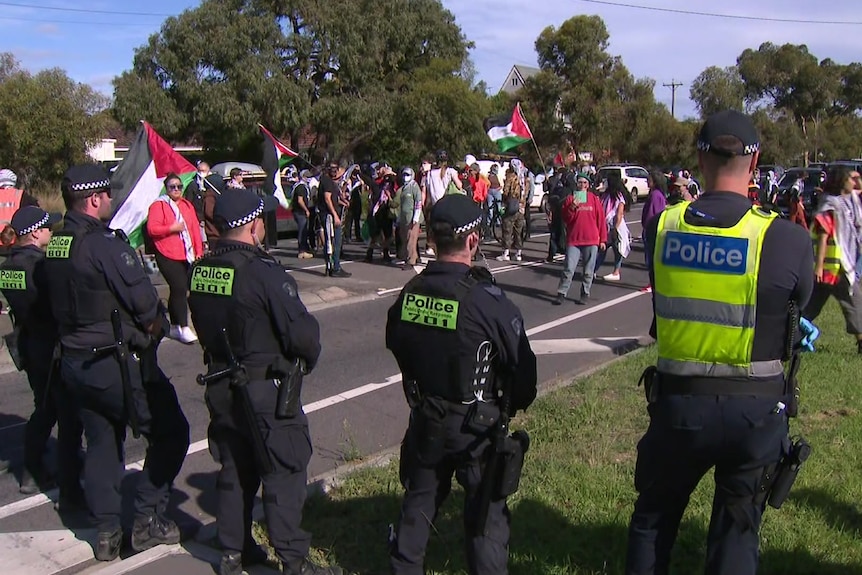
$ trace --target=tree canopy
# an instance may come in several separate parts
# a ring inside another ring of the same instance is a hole
[[[55,68],[32,74],[22,69],[11,53],[0,53],[0,88],[3,94],[3,104],[0,108],[0,157],[5,167],[11,168],[29,188],[41,188],[56,183],[70,164],[85,161],[88,145],[98,142],[102,136],[106,118],[101,113],[109,104],[108,99],[95,91],[90,86],[73,81],[64,71]]]
[[[312,0],[205,0],[200,6],[165,21],[159,33],[136,51],[133,67],[115,80],[115,116],[129,127],[145,117],[168,138],[204,142],[211,147],[234,150],[256,137],[258,121],[297,145],[302,128],[309,127],[318,135],[312,151],[340,156],[356,153],[392,153],[415,162],[418,150],[445,143],[458,153],[465,152],[483,138],[480,117],[488,101],[483,91],[470,84],[469,44],[451,14],[436,0],[333,0],[323,3]]]

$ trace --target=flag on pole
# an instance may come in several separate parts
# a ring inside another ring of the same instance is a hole
[[[485,119],[484,123],[484,127],[489,138],[498,145],[500,152],[505,152],[533,139],[532,133],[524,117],[519,102],[515,107],[511,115],[493,117]]]
[[[192,180],[196,172],[195,167],[171,147],[152,127],[149,123],[142,121],[136,136],[126,156],[119,165],[111,179],[113,216],[109,224],[112,229],[122,229],[128,237],[133,248],[137,248],[143,244],[143,227],[147,218],[149,206],[162,195],[166,193],[164,186],[164,179],[166,175],[173,172],[179,176],[185,188]]]
[[[262,167],[266,173],[269,181],[266,191],[275,196],[283,208],[288,209],[289,204],[281,182],[281,170],[298,158],[298,154],[274,137],[263,125],[259,124],[260,130],[264,137]]]

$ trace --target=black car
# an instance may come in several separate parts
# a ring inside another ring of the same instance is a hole
[[[817,204],[817,195],[816,190],[822,186],[822,169],[813,167],[807,168],[792,168],[787,170],[779,182],[776,200],[773,209],[785,217],[789,216],[791,194],[794,185],[800,177],[804,178],[804,183],[801,195],[802,203],[807,217],[811,215]]]

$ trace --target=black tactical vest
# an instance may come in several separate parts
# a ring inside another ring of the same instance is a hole
[[[58,323],[61,336],[70,333],[84,326],[110,321],[111,313],[114,309],[119,309],[124,320],[131,322],[130,316],[111,291],[104,275],[97,270],[86,266],[82,260],[80,253],[81,244],[89,234],[108,233],[106,228],[93,225],[72,232],[62,231],[54,234],[46,250],[46,271],[53,314]]]
[[[419,275],[405,286],[400,313],[398,337],[413,344],[421,342],[417,352],[411,353],[405,364],[404,379],[415,379],[422,395],[442,398],[454,402],[465,402],[475,400],[477,392],[482,391],[486,399],[492,397],[494,375],[492,366],[494,343],[490,341],[463,342],[459,334],[459,323],[463,318],[463,306],[473,288],[488,279],[472,268],[453,288],[445,289],[430,286],[423,276]]]
[[[249,288],[243,285],[244,274],[250,273],[245,268],[262,255],[252,246],[231,245],[217,250],[195,262],[190,270],[189,291],[189,305],[198,335],[205,352],[205,363],[225,363],[227,355],[221,333],[222,329],[226,327],[235,356],[240,359],[246,356],[248,350],[253,350],[257,353],[271,354],[274,362],[281,354],[279,343],[273,332],[272,325],[265,310],[249,306],[238,290],[242,290],[248,296]]]

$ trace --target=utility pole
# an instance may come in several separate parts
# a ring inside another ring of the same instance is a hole
[[[672,92],[672,105],[671,107],[672,115],[675,119],[675,95],[676,89],[682,85],[682,83],[677,83],[673,78],[670,84],[666,83],[662,86],[671,88]]]

